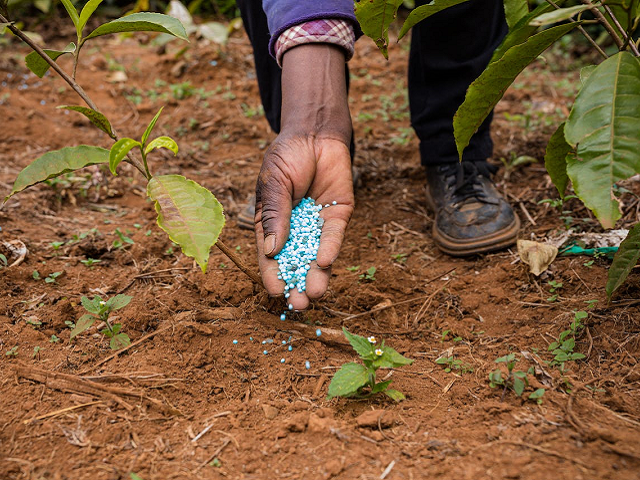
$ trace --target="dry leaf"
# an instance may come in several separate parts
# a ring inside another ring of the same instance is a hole
[[[558,248],[554,246],[537,242],[525,240],[517,240],[517,249],[520,257],[523,262],[530,266],[530,272],[537,276],[544,272],[554,260],[558,252]]]

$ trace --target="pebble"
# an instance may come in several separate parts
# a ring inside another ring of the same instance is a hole
[[[282,358],[280,362],[283,363],[285,363],[285,358]]]
[[[319,336],[317,337],[321,336],[322,332],[321,329],[317,329],[316,332],[316,336]]]
[[[305,362],[305,369],[309,370],[311,368],[310,363],[308,360],[306,361]]]
[[[238,344],[238,340],[234,339],[233,342],[233,344]]]
[[[268,353],[267,349],[266,351],[265,349],[263,352],[264,355],[267,355]]]
[[[291,344],[288,348],[288,351],[292,351],[292,347]]]
[[[282,315],[281,313],[280,320],[283,321],[286,319],[286,315],[283,313]]]

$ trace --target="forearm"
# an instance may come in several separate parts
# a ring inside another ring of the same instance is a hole
[[[320,135],[326,138],[334,138],[348,145],[351,137],[351,120],[349,112],[346,86],[345,53],[341,48],[328,44],[306,44],[293,48],[284,54],[282,64],[282,131],[291,134]]]

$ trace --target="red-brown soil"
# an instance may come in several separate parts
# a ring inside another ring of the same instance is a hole
[[[409,128],[405,77],[408,41],[393,49],[387,63],[364,38],[352,63],[351,98],[362,183],[356,193],[357,207],[327,295],[292,322],[277,320],[283,303],[274,304],[215,247],[206,276],[158,228],[140,176],[124,163],[117,179],[97,167],[51,186],[41,185],[13,197],[0,212],[0,241],[22,240],[29,251],[22,265],[0,269],[0,479],[129,479],[132,472],[144,479],[422,479],[640,479],[640,322],[637,304],[639,278],[633,273],[613,304],[607,305],[604,289],[608,260],[561,256],[540,279],[531,275],[513,250],[469,259],[454,259],[440,253],[430,238],[432,215],[425,209],[424,182],[415,140]],[[242,31],[235,31],[227,45],[171,43],[161,52],[146,34],[126,39],[108,38],[84,49],[77,78],[123,136],[138,137],[161,105],[166,105],[156,132],[174,136],[180,145],[180,155],[154,154],[151,163],[155,173],[180,173],[210,188],[226,208],[227,224],[220,238],[256,269],[253,234],[237,227],[236,216],[251,193],[265,148],[274,137],[261,113],[249,42]],[[28,73],[21,59],[28,51],[14,43],[0,48],[0,195],[7,195],[18,172],[45,151],[82,143],[109,147],[108,139],[80,115],[56,110],[55,105],[81,103],[55,74],[41,80]],[[495,163],[526,154],[541,160],[545,142],[570,104],[578,73],[557,68],[558,60],[552,55],[525,72],[498,107],[494,124]],[[398,405],[385,398],[325,400],[330,377],[342,363],[355,360],[355,353],[329,333],[344,326],[362,335],[374,334],[416,362],[388,373],[407,398]],[[543,238],[564,228],[556,210],[538,201],[558,197],[540,162],[499,172],[496,180],[523,219],[522,238]],[[80,296],[133,295],[132,303],[116,315],[136,346],[97,366],[114,352],[95,327],[71,341],[68,323],[81,317]],[[548,345],[570,324],[574,310],[587,310],[589,300],[597,300],[577,340],[576,349],[586,359],[568,363],[564,377],[549,361]],[[488,387],[488,373],[496,368],[495,358],[516,352],[519,370],[536,369],[523,398]],[[448,349],[474,371],[461,374],[447,373],[434,361]],[[564,208],[583,229],[598,231],[598,226],[578,201],[572,199]],[[623,227],[637,220],[638,197],[626,193]],[[355,419],[373,409],[386,412],[363,427]],[[115,249],[116,227],[136,243]],[[556,302],[548,302],[550,279],[563,284]],[[541,406],[525,398],[538,387],[547,388]],[[53,45],[66,45],[74,32],[61,30]],[[375,265],[375,281],[361,281],[358,274]],[[107,80],[122,68],[128,81],[113,84]],[[200,91],[172,95],[184,81]],[[53,284],[42,280],[53,272],[63,272]],[[90,268],[80,262],[89,257],[101,261]],[[327,334],[315,339],[317,326],[327,329]],[[51,242],[67,242],[56,251]],[[17,356],[4,354],[17,345]],[[367,313],[384,304],[392,308]]]

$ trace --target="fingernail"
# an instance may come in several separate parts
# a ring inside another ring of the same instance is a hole
[[[264,240],[263,251],[266,256],[271,256],[274,251],[276,247],[276,238],[274,234],[270,234],[266,236],[265,236]]]

